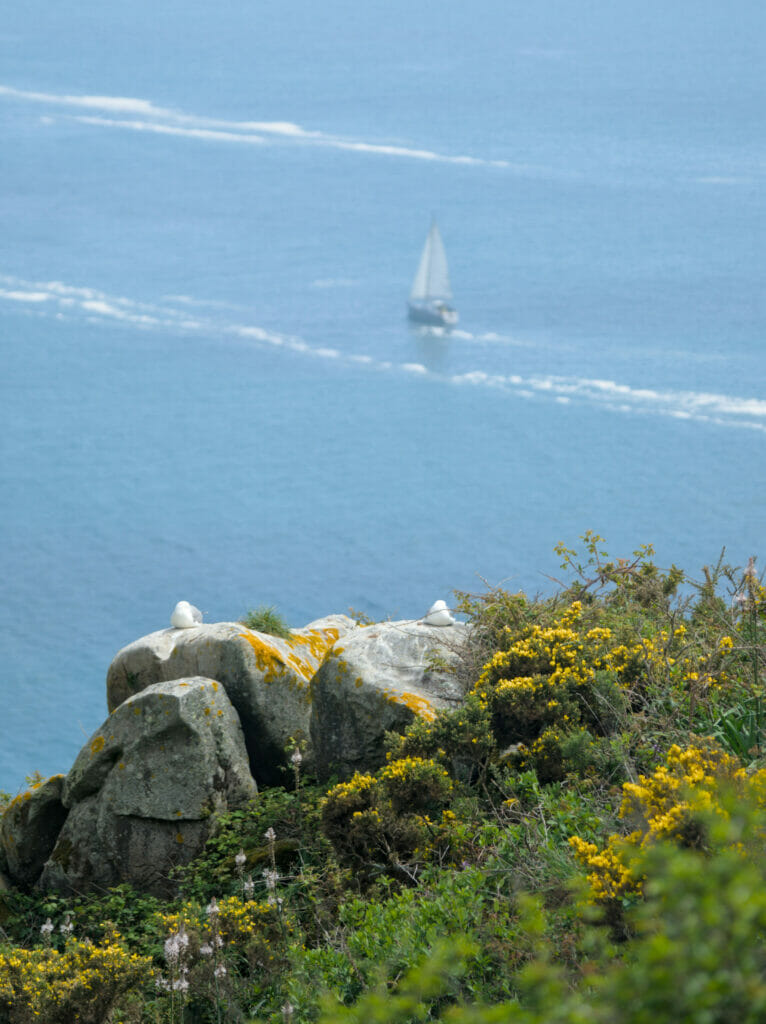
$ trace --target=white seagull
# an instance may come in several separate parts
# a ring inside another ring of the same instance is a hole
[[[448,626],[454,624],[456,620],[451,614],[444,600],[437,600],[431,607],[423,620],[424,624],[439,626]]]
[[[192,628],[201,624],[203,620],[202,612],[197,608],[186,601],[179,601],[175,607],[170,619],[171,626],[177,628]]]

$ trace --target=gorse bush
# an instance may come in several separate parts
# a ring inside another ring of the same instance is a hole
[[[640,851],[655,842],[672,840],[680,846],[710,852],[713,840],[711,825],[717,817],[725,817],[728,813],[726,800],[733,794],[746,799],[749,806],[757,810],[766,809],[766,769],[748,776],[737,760],[709,743],[683,749],[673,745],[668,752],[666,762],[651,775],[623,785],[623,799],[619,815],[631,830],[625,835],[612,835],[603,849],[574,835],[570,841],[579,862],[589,869],[588,880],[595,898],[604,902],[621,902],[640,893],[643,884]]]
[[[761,833],[764,821],[745,804],[731,804],[729,820],[718,819],[717,856],[710,858],[698,850],[657,843],[641,852],[640,870],[647,878],[645,898],[630,911],[631,937],[618,948],[611,945],[602,930],[588,923],[578,932],[580,959],[577,975],[567,972],[550,941],[550,919],[537,900],[521,900],[517,928],[532,951],[516,974],[516,992],[513,999],[490,1001],[465,995],[465,979],[478,953],[476,943],[469,938],[435,945],[419,964],[412,964],[393,992],[383,983],[362,996],[350,1007],[327,1006],[319,1024],[382,1024],[431,1020],[460,1024],[671,1024],[681,1021],[709,1024],[759,1024],[766,1016],[766,878],[762,856],[756,860],[741,856],[741,846],[749,847],[753,826]]]
[[[52,947],[0,949],[0,1006],[9,1024],[26,1024],[33,1021],[44,1021],[48,1024],[103,1024],[121,995],[152,980],[151,959],[128,950],[118,934],[114,933],[98,945],[73,938],[68,940],[62,952]]]
[[[400,871],[414,879],[420,865],[435,857],[445,856],[452,846],[451,835],[454,815],[447,809],[453,794],[453,784],[446,769],[435,760],[411,756],[391,761],[375,775],[357,773],[350,781],[336,786],[328,794],[322,805],[322,826],[341,861],[362,870],[365,866],[376,873],[382,870]]]
[[[675,567],[659,569],[648,546],[626,559],[610,559],[596,533],[584,536],[584,556],[558,545],[565,578],[555,595],[533,598],[492,587],[479,595],[458,594],[457,605],[470,622],[470,641],[452,670],[467,696],[461,706],[386,737],[387,761],[377,769],[322,786],[304,775],[302,751],[287,750],[284,786],[265,789],[249,806],[216,817],[203,854],[177,873],[178,896],[163,902],[121,886],[97,897],[70,899],[50,893],[8,891],[0,901],[0,924],[8,941],[0,949],[0,1022],[53,1021],[153,1024],[416,1022],[560,1024],[756,1023],[766,1019],[766,694],[766,594],[752,560],[743,571],[719,561],[694,582]],[[250,628],[280,635],[262,608]]]

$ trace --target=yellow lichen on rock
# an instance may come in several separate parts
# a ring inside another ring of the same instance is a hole
[[[389,702],[395,704],[403,704],[418,716],[428,721],[433,721],[436,717],[436,712],[433,706],[426,698],[409,692],[391,691],[384,691],[384,695]]]
[[[312,656],[317,659],[320,660],[333,644],[338,640],[339,634],[339,630],[335,628],[330,628],[322,630],[310,630],[302,634],[292,634],[288,643],[300,645],[307,645]]]
[[[250,645],[255,654],[257,668],[264,673],[264,682],[269,683],[287,676],[290,684],[306,685],[315,674],[318,664],[338,637],[338,631],[334,629],[310,631],[304,635],[294,634],[280,643],[287,646],[289,652],[285,653],[275,643],[271,643],[260,635],[251,631],[242,632],[238,635]],[[301,657],[301,648],[307,648],[310,657]]]
[[[277,648],[263,640],[260,636],[248,631],[237,634],[250,645],[254,652],[257,668],[264,673],[264,682],[271,682],[284,672],[285,667],[280,653]]]

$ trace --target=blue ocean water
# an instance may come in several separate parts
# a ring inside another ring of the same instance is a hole
[[[417,616],[455,588],[479,590],[483,581],[548,592],[558,569],[552,546],[595,528],[616,556],[653,542],[662,565],[675,561],[693,573],[725,548],[734,563],[762,550],[766,480],[766,140],[764,134],[766,8],[752,0],[731,9],[721,4],[564,0],[522,6],[496,0],[459,4],[262,3],[52,4],[34,0],[4,11],[0,43],[0,678],[3,709],[0,787],[15,791],[27,773],[66,771],[83,742],[105,717],[104,677],[113,653],[136,637],[166,625],[176,600],[191,599],[212,621],[236,618],[253,605],[274,603],[295,626],[350,606],[376,616]],[[405,299],[432,214],[437,214],[447,248],[461,326],[449,336],[412,332],[404,320]]]

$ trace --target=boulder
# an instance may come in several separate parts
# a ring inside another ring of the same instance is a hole
[[[422,620],[386,622],[359,629],[347,636],[329,652],[311,684],[312,714],[310,729],[317,773],[322,780],[335,773],[346,778],[356,771],[374,770],[385,762],[384,735],[387,730],[403,731],[416,715],[433,718],[437,710],[458,707],[465,693],[450,669],[456,662],[469,630],[463,623],[435,627]]]
[[[12,800],[0,820],[0,844],[2,848],[3,870],[16,885],[26,888],[31,886],[37,881],[54,846],[67,816],[67,810],[62,801],[64,775],[57,775],[46,780],[33,784],[29,789]]]
[[[127,882],[159,896],[173,893],[172,869],[199,854],[209,833],[213,813],[243,805],[258,792],[250,771],[239,720],[221,683],[200,676],[154,684],[120,704],[82,749],[64,782],[62,800],[69,813],[40,878],[41,887],[79,893]]]
[[[310,699],[309,684],[327,652],[337,640],[358,628],[346,615],[331,615],[292,632],[288,640],[251,630],[239,623],[200,624],[194,628],[161,630],[140,639],[122,649],[113,660],[107,674],[107,703],[111,711],[132,695],[157,682],[199,674],[218,681],[225,689],[240,718],[253,774],[259,784],[274,785],[284,781],[285,747],[290,738],[309,740]],[[307,766],[311,766],[311,750],[304,751]]]

